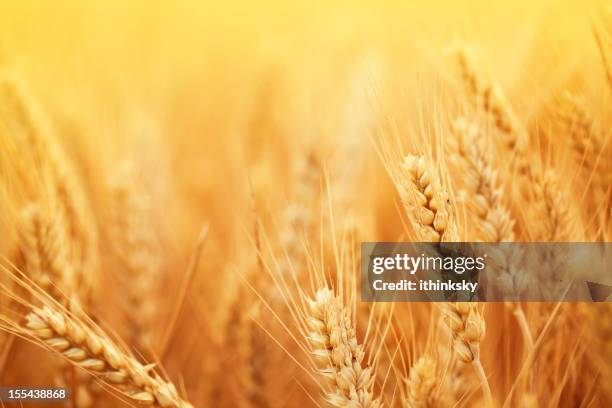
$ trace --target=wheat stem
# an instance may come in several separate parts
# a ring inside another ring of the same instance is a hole
[[[520,329],[527,347],[529,354],[533,350],[534,344],[533,336],[525,314],[523,308],[518,304],[513,304],[513,314],[515,317]]]
[[[493,400],[491,391],[489,383],[485,373],[481,362],[479,358],[471,362],[475,371],[480,383],[483,393],[484,399],[486,403],[486,406],[491,407],[493,406]]]

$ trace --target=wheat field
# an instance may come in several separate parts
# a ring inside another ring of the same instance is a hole
[[[612,5],[603,1],[435,1],[295,2],[29,1],[0,0],[0,386],[68,387],[70,394],[66,407],[412,407],[612,407],[612,308],[609,303],[369,303],[360,301],[360,242],[609,242],[612,235]],[[516,293],[546,283],[520,274],[509,266],[503,285]]]

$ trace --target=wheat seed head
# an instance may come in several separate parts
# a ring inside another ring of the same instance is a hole
[[[456,236],[456,228],[448,193],[442,188],[438,178],[427,162],[424,156],[408,155],[400,166],[398,185],[399,194],[417,235],[417,239],[427,242],[435,242],[455,240]]]
[[[316,294],[314,298],[309,300],[310,315],[307,322],[309,330],[308,337],[314,355],[319,365],[318,373],[331,382],[331,388],[326,394],[326,398],[330,405],[338,407],[351,407],[376,408],[381,406],[380,401],[374,397],[372,390],[374,380],[372,367],[363,364],[365,353],[363,346],[358,343],[354,327],[348,309],[342,305],[342,300],[329,289],[321,289]]]

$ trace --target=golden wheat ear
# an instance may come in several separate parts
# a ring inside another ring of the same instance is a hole
[[[427,356],[423,356],[418,359],[410,369],[409,376],[406,381],[407,391],[407,397],[405,403],[406,407],[411,408],[427,408],[432,406],[433,395],[437,380],[436,375],[436,365],[435,360]]]
[[[74,282],[81,293],[90,290],[95,276],[95,268],[97,260],[97,231],[94,219],[80,175],[53,129],[46,115],[19,76],[13,73],[0,72],[0,149],[11,149],[15,153],[23,154],[23,161],[6,161],[18,179],[22,194],[30,200],[43,204],[52,204],[58,207],[53,209],[61,214],[65,251],[74,271]]]
[[[450,160],[456,164],[461,174],[462,187],[468,207],[474,216],[479,238],[486,242],[509,242],[514,241],[514,234],[513,229],[515,223],[508,208],[503,200],[503,190],[488,154],[484,147],[481,132],[476,125],[468,123],[464,118],[460,118],[453,124],[453,135],[450,154]]]
[[[595,193],[592,198],[595,202],[604,198],[612,182],[612,168],[610,164],[610,147],[597,127],[586,106],[584,100],[566,91],[560,102],[557,114],[561,123],[561,131],[570,137],[571,146],[575,156],[575,161],[581,171],[581,182],[588,186],[589,191]]]
[[[415,231],[417,239],[424,242],[457,241],[457,230],[448,193],[442,189],[440,179],[423,156],[408,155],[401,164],[394,181],[403,204]]]
[[[453,348],[456,354],[461,361],[472,364],[480,381],[484,396],[488,406],[492,406],[493,402],[491,392],[488,381],[480,360],[480,345],[485,335],[486,328],[484,319],[480,312],[476,303],[456,302],[458,303],[445,303],[443,309],[447,319],[447,323],[452,332],[453,342]]]
[[[0,286],[0,294],[8,297],[19,303],[23,312],[0,313],[0,328],[31,341],[92,376],[109,391],[113,391],[118,397],[137,404],[170,408],[192,408],[191,404],[181,398],[175,386],[158,375],[154,370],[154,365],[144,365],[129,354],[100,327],[96,325],[81,310],[79,316],[70,312],[23,274],[18,272],[13,273],[2,265],[2,273],[6,273],[20,288],[27,292],[32,301],[24,299],[5,286]],[[36,306],[31,302],[35,302],[41,306]]]
[[[512,151],[519,146],[524,147],[526,132],[505,96],[501,88],[497,82],[485,75],[478,65],[476,58],[472,49],[465,45],[456,47],[456,58],[460,73],[469,94],[476,109],[485,113],[494,127],[503,137],[503,142],[508,150]]]
[[[158,300],[150,295],[159,291],[158,283],[161,277],[162,263],[161,245],[156,238],[156,232],[150,224],[152,213],[152,197],[141,185],[143,184],[133,161],[125,161],[118,166],[113,179],[109,183],[109,223],[108,232],[112,245],[113,255],[117,262],[118,278],[122,283],[124,297],[123,314],[127,324],[128,341],[141,353],[147,356],[156,344],[156,314],[159,310]]]
[[[538,242],[568,242],[571,236],[578,238],[578,234],[571,234],[577,232],[571,227],[576,224],[570,211],[568,196],[565,190],[561,188],[559,177],[555,171],[551,169],[546,171],[540,177],[534,177],[534,216],[541,220],[535,227],[535,234],[534,239]]]
[[[85,370],[119,392],[133,402],[144,405],[156,405],[166,408],[190,408],[190,404],[180,398],[174,385],[164,380],[152,372],[152,366],[144,366],[132,357],[126,354],[109,339],[97,334],[90,328],[60,309],[48,305],[41,308],[35,308],[27,315],[24,334],[26,334],[53,352],[60,355],[72,364]]]
[[[69,298],[73,294],[74,284],[74,272],[66,251],[64,233],[65,229],[61,222],[61,217],[53,217],[38,204],[29,204],[21,210],[18,249],[18,262],[20,269],[53,297],[57,301],[67,306]]]
[[[504,157],[510,158],[506,163],[509,172],[520,176],[521,185],[518,190],[525,196],[529,194],[528,180],[524,180],[530,173],[530,166],[528,150],[529,134],[524,125],[516,114],[512,106],[506,97],[500,85],[493,79],[484,74],[478,65],[473,50],[466,45],[456,46],[456,58],[462,78],[471,97],[473,106],[478,112],[482,112],[491,126],[492,134],[499,137],[499,148]]]
[[[326,393],[326,400],[333,407],[351,407],[378,408],[382,406],[380,399],[376,398],[372,390],[374,381],[374,369],[363,362],[365,354],[364,346],[359,344],[356,337],[355,328],[348,309],[344,305],[342,299],[329,289],[325,288],[318,291],[313,299],[308,299],[309,310],[306,323],[309,330],[307,337],[318,366],[317,373],[329,383]]]

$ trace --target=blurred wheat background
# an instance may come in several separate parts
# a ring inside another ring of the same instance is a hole
[[[611,232],[612,8],[607,2],[573,1],[290,2],[34,1],[0,1],[0,328],[0,384],[7,386],[69,386],[73,395],[65,406],[258,407],[330,406],[345,407],[606,407],[612,405],[612,310],[608,304],[563,303],[413,304],[367,304],[359,301],[359,241],[609,241]],[[514,269],[509,257],[499,283],[519,291],[545,287]]]

